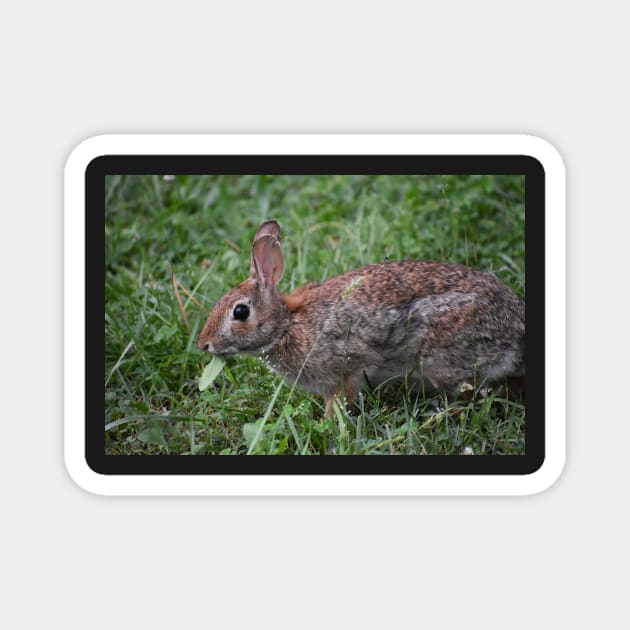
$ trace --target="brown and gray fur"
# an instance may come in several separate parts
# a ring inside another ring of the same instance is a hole
[[[491,273],[455,264],[427,261],[381,262],[336,276],[322,283],[311,283],[298,288],[291,295],[284,295],[276,289],[284,270],[279,224],[274,220],[263,223],[253,241],[249,278],[225,294],[214,307],[199,337],[199,348],[218,355],[251,354],[266,360],[272,369],[286,379],[326,398],[326,415],[331,416],[333,400],[343,394],[350,403],[365,381],[374,386],[387,380],[406,377],[414,386],[454,393],[462,383],[491,383],[525,375],[525,304]],[[239,303],[249,307],[249,316],[242,322],[234,318],[234,309]]]

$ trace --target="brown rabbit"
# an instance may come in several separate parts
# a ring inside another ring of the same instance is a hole
[[[491,273],[455,264],[427,261],[381,262],[339,275],[324,282],[305,284],[288,296],[277,291],[284,269],[279,223],[272,219],[260,227],[253,240],[249,278],[225,294],[214,307],[200,335],[198,347],[217,355],[250,354],[267,360],[272,369],[287,379],[326,398],[326,416],[331,417],[334,398],[345,396],[348,402],[353,402],[364,380],[375,386],[389,379],[406,377],[415,386],[455,393],[462,383],[492,383],[511,377],[524,377],[525,304]]]

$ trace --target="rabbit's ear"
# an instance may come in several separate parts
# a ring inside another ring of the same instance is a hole
[[[276,240],[280,241],[281,237],[280,236],[281,232],[279,223],[275,220],[269,220],[261,225],[253,239],[253,244],[262,236],[269,235],[274,236]]]
[[[284,269],[284,264],[282,251],[280,241],[272,234],[264,234],[255,239],[252,250],[250,274],[250,278],[259,280],[265,288],[273,290],[280,281],[282,277]]]

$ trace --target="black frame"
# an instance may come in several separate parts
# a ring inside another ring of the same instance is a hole
[[[130,474],[281,475],[285,474],[338,475],[453,475],[531,475],[543,465],[545,455],[545,171],[539,160],[525,155],[261,155],[107,155],[94,158],[85,169],[86,336],[85,341],[86,362],[85,455],[88,466],[95,472],[102,474]],[[367,174],[396,175],[414,174],[493,175],[525,175],[525,205],[526,358],[527,374],[525,455],[484,456],[438,455],[427,456],[407,455],[383,456],[358,455],[282,456],[252,455],[248,456],[106,455],[104,426],[105,314],[105,176],[118,174],[155,175],[171,174],[208,175],[280,174],[343,175]]]

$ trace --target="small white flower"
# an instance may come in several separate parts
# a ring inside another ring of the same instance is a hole
[[[472,447],[470,445],[466,445],[468,446],[465,446],[462,452],[463,455],[474,455],[474,451]]]

